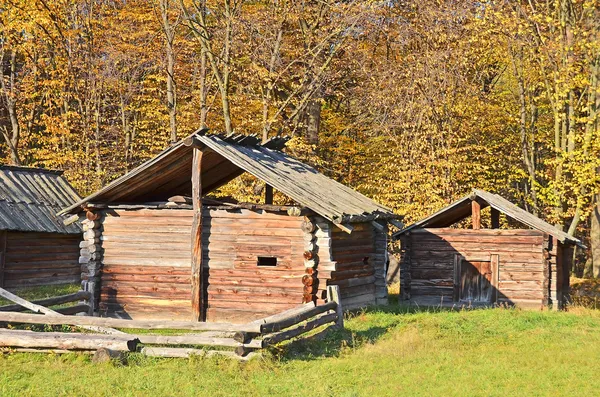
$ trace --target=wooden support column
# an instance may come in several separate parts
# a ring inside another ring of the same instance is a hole
[[[479,203],[475,200],[472,200],[472,229],[477,230],[481,229],[481,207]]]
[[[491,209],[491,228],[494,229],[498,229],[500,226],[500,213],[497,209],[493,208],[489,208]]]
[[[203,286],[202,240],[202,198],[201,175],[201,166],[203,153],[199,148],[194,148],[192,167],[192,193],[193,215],[193,221],[191,235],[191,250],[192,254],[191,269],[191,287],[192,295],[191,299],[192,307],[192,321],[204,321],[205,318]]]
[[[273,204],[273,187],[270,185],[266,184],[265,187],[265,204]]]
[[[4,274],[5,262],[7,243],[6,244],[7,238],[7,232],[5,231],[0,231],[0,288],[4,287]]]

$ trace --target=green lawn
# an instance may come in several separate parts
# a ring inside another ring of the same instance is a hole
[[[139,396],[177,395],[220,396],[240,395],[325,396],[499,395],[596,395],[600,385],[597,368],[600,351],[600,312],[584,309],[575,309],[568,313],[542,312],[499,309],[455,312],[427,312],[409,313],[398,305],[385,309],[374,309],[346,320],[346,330],[327,333],[324,338],[295,342],[273,353],[272,357],[244,363],[223,359],[149,359],[133,353],[127,365],[112,363],[96,365],[85,355],[50,356],[41,354],[0,354],[0,396],[42,395]]]

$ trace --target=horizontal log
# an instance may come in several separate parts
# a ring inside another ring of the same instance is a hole
[[[543,236],[544,233],[540,231],[529,229],[480,229],[476,230],[470,229],[442,228],[424,228],[420,229],[414,229],[410,231],[411,234],[416,235],[472,235],[474,234],[484,236]]]
[[[108,273],[102,273],[102,280],[109,282],[122,282],[145,283],[158,283],[181,284],[191,284],[191,275],[184,276],[170,275],[160,275],[150,274],[146,275],[134,274]]]
[[[48,307],[62,304],[72,302],[89,299],[89,292],[83,291],[78,291],[78,292],[71,294],[64,295],[32,301],[32,303],[38,305]],[[0,306],[0,311],[4,312],[9,311],[15,312],[29,310],[19,305],[12,305]]]
[[[282,296],[276,296],[256,293],[240,295],[242,294],[223,294],[208,291],[208,302],[212,302],[220,300],[229,301],[235,301],[240,303],[240,307],[244,307],[248,303],[271,303],[291,305],[301,304],[302,294],[290,295],[284,297]]]
[[[72,315],[80,313],[88,313],[90,309],[89,305],[83,304],[78,304],[78,305],[61,308],[55,309],[56,312],[61,314],[68,315]]]
[[[154,320],[134,320],[81,316],[67,316],[45,315],[23,313],[5,312],[0,312],[0,322],[15,323],[60,325],[83,326],[96,326],[131,329],[167,329],[180,330],[203,331],[217,331],[232,332],[241,331],[253,333],[260,333],[260,324],[236,324],[209,322],[174,321]]]
[[[258,339],[251,340],[247,343],[241,343],[236,341],[232,338],[223,338],[198,335],[156,335],[142,334],[140,335],[134,335],[141,343],[146,344],[171,345],[198,345],[209,346],[232,347],[237,347],[241,346],[253,349],[258,349],[263,347],[263,341]]]
[[[232,323],[247,323],[276,313],[280,311],[279,309],[273,309],[267,310],[250,308],[243,310],[228,308],[207,308],[207,321],[216,321],[221,322],[226,321]]]
[[[10,280],[10,282],[7,282],[5,286],[9,288],[31,287],[35,286],[50,285],[56,285],[77,283],[80,282],[80,276],[79,275],[75,276],[63,277],[58,278],[50,279],[44,277],[42,278],[32,278],[21,280]]]
[[[225,298],[221,300],[209,299],[207,303],[207,308],[224,308],[242,310],[246,310],[250,309],[254,311],[266,310],[283,311],[300,303],[300,301],[290,302],[286,302],[278,300],[273,300],[264,302],[260,302],[253,300],[245,300],[235,299],[235,297],[230,297],[229,299]]]
[[[311,307],[307,307],[298,312],[293,312],[289,316],[277,319],[277,320],[268,322],[261,325],[261,333],[269,333],[279,331],[321,314],[331,310],[336,310],[337,306],[337,303],[332,301],[319,306]]]
[[[252,294],[262,294],[268,296],[275,296],[286,297],[299,296],[302,292],[296,289],[291,289],[287,287],[274,287],[269,285],[255,286],[220,285],[210,284],[207,289],[208,292],[223,294],[241,295]]]
[[[132,266],[126,265],[122,266],[116,265],[105,265],[103,267],[103,274],[121,274],[125,275],[129,274],[134,275],[158,275],[181,276],[190,275],[190,270],[179,267],[165,266],[158,267],[156,266]]]
[[[261,354],[256,352],[251,352],[244,356],[238,356],[234,351],[212,350],[188,348],[150,347],[143,347],[141,353],[147,356],[152,357],[175,358],[188,358],[192,356],[207,357],[222,356],[243,361],[247,361],[261,356]]]
[[[263,341],[263,346],[271,346],[293,338],[315,329],[321,326],[331,323],[335,323],[339,316],[335,313],[330,313],[319,316],[295,328],[279,332],[264,336]]]
[[[375,282],[375,277],[373,276],[368,276],[370,277],[350,278],[352,279],[340,280],[336,281],[328,280],[328,285],[337,285],[341,288],[362,285],[371,284]]]
[[[56,261],[51,260],[47,261],[21,262],[5,262],[5,269],[16,270],[34,270],[40,268],[50,268],[54,269],[67,268],[74,268],[79,266],[78,255],[74,255],[74,259],[66,261],[62,260]]]
[[[37,332],[22,330],[16,330],[0,329],[0,346],[9,347],[40,348],[63,349],[70,350],[74,349],[81,350],[95,350],[99,348],[105,348],[120,351],[135,351],[137,347],[138,341],[132,335],[106,335],[86,334],[55,332]]]

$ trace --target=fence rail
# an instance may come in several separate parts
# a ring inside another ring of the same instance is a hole
[[[315,329],[329,324],[336,327],[343,327],[343,316],[338,286],[328,286],[328,301],[320,306],[313,303],[303,304],[278,314],[245,324],[213,323],[177,321],[145,321],[83,316],[68,316],[42,306],[59,304],[86,299],[86,293],[82,291],[74,294],[30,302],[0,288],[0,295],[17,304],[0,307],[0,323],[29,324],[70,325],[102,333],[36,332],[0,328],[0,346],[39,352],[80,350],[85,351],[101,349],[120,352],[127,351],[140,351],[147,356],[166,357],[187,357],[191,355],[211,356],[219,354],[243,359],[247,359],[257,355],[260,350],[300,336]],[[166,335],[126,333],[113,328],[154,330],[165,329],[196,331],[200,332],[175,335]],[[233,348],[233,350],[207,350],[206,347]],[[23,313],[18,311],[30,310],[41,314]],[[204,348],[192,348],[187,346],[201,346]],[[16,310],[7,311],[15,306]]]

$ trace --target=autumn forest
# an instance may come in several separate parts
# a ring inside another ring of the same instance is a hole
[[[584,241],[591,248],[579,251],[575,272],[581,276],[600,272],[600,0],[465,1],[319,0],[0,0],[0,54],[3,74],[0,80],[0,163],[60,169],[82,195],[89,194],[199,128],[207,127],[214,132],[256,134],[264,139],[278,135],[291,135],[287,150],[327,174],[403,214],[406,224],[425,216],[476,187],[497,193]],[[221,189],[219,194],[243,200],[261,200],[263,185],[251,177],[242,177]]]

